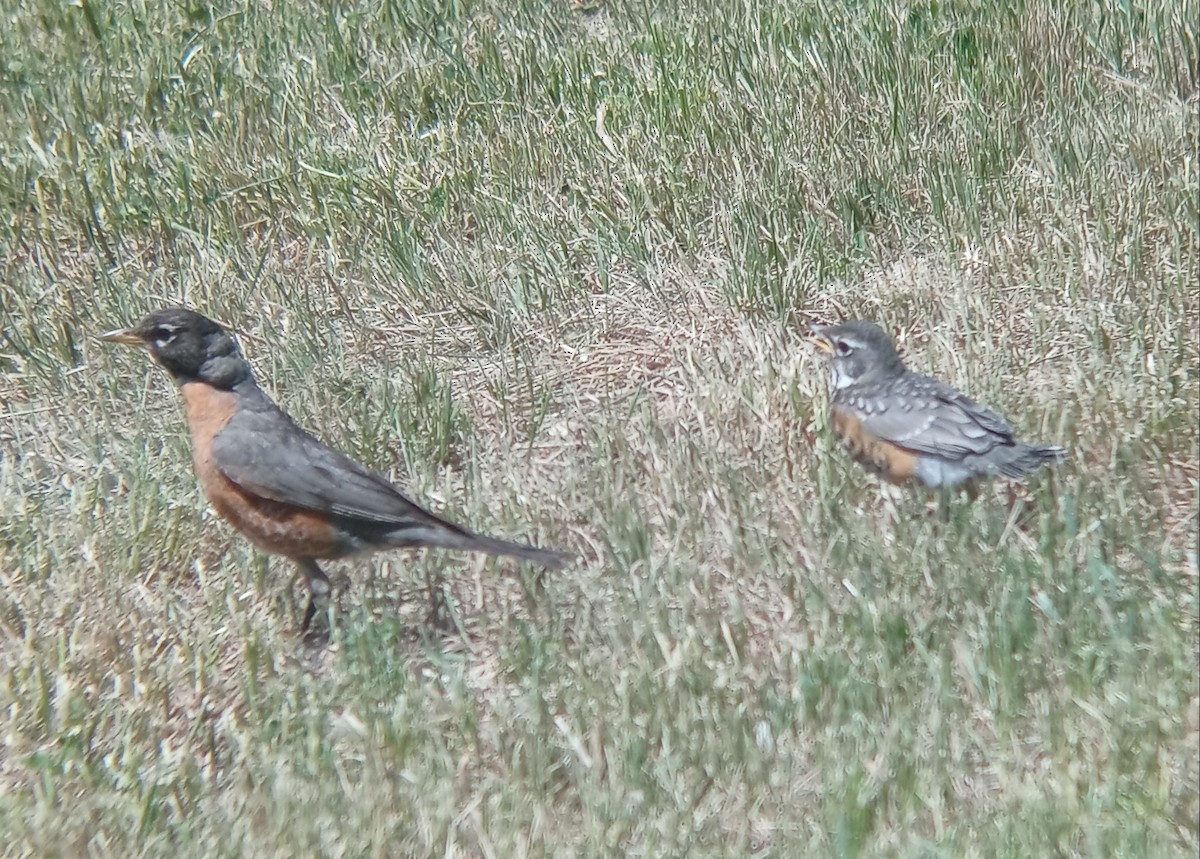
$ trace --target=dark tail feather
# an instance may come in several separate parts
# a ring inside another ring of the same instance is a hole
[[[554,550],[541,548],[473,533],[461,548],[471,551],[478,551],[496,555],[511,557],[531,562],[552,570],[562,569],[572,558],[570,554]]]
[[[393,531],[389,536],[389,545],[427,546],[466,551],[474,551],[516,558],[538,564],[549,569],[560,569],[573,559],[572,555],[554,550],[541,548],[473,533],[447,523],[439,523],[432,527],[424,523],[421,527],[407,530],[401,533]]]
[[[1021,478],[1027,476],[1043,466],[1064,461],[1068,456],[1063,448],[1055,446],[1038,446],[1019,444],[1013,448],[1009,457],[995,466],[998,473],[1010,478]]]

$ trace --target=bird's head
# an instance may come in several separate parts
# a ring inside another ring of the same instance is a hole
[[[100,339],[109,342],[146,347],[156,362],[166,370],[178,384],[197,381],[227,390],[251,377],[251,369],[230,333],[220,325],[202,314],[182,308],[166,308],[153,312],[132,327],[110,331],[100,335]]]
[[[886,377],[903,371],[904,365],[890,338],[882,328],[874,323],[861,320],[853,320],[833,325],[810,325],[809,331],[817,348],[830,357],[833,388],[837,390],[857,382]]]

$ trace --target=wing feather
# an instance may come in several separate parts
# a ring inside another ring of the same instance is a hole
[[[383,525],[409,526],[421,524],[442,527],[464,534],[470,533],[425,510],[402,494],[399,489],[381,475],[370,471],[350,458],[328,447],[297,425],[263,394],[261,399],[244,405],[215,437],[212,452],[214,463],[227,478],[251,493],[280,502],[316,511]]]
[[[1015,445],[1012,429],[998,414],[958,391],[930,377],[910,375],[900,379],[903,389],[883,392],[882,397],[905,403],[904,407],[881,408],[867,401],[865,396],[848,395],[839,405],[852,410],[861,421],[864,430],[874,436],[916,453],[959,459],[986,454],[997,446]]]

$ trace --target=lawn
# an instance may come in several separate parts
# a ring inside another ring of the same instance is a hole
[[[9,856],[588,856],[1193,857],[1200,851],[1200,703],[1197,534],[1200,505],[1200,0],[1146,2],[572,2],[568,0],[200,3],[0,1],[0,846]],[[262,384],[303,424],[449,518],[487,533],[571,550],[578,561],[556,574],[470,554],[398,551],[330,566],[341,587],[324,642],[299,638],[303,596],[288,561],[264,558],[209,510],[194,478],[178,394],[144,354],[101,345],[94,335],[180,302],[233,325]],[[869,317],[894,333],[911,367],[951,381],[1009,417],[1023,438],[1067,447],[1071,461],[1022,485],[992,484],[939,517],[928,495],[881,485],[837,447],[827,419],[828,368],[803,335],[808,321]],[[454,628],[427,625],[426,576],[440,580]]]

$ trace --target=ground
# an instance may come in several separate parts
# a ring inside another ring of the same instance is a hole
[[[11,855],[688,856],[1195,856],[1200,847],[1200,704],[1197,540],[1200,416],[1200,8],[1195,1],[1106,4],[927,2],[460,2],[174,4],[2,2],[0,113],[0,842]],[[177,392],[144,355],[93,339],[166,303],[186,303],[233,326],[262,384],[301,422],[447,516],[484,532],[572,550],[578,561],[555,575],[481,557],[399,551],[331,566],[342,587],[323,642],[298,637],[303,599],[287,561],[263,558],[208,510],[194,479]],[[1023,438],[1066,446],[1071,461],[1021,486],[998,484],[954,501],[944,522],[922,492],[882,486],[836,447],[826,418],[827,368],[803,337],[806,322],[869,317],[894,332],[910,366],[958,385],[1009,417]],[[426,624],[425,576],[442,581],[454,627],[442,632]]]

